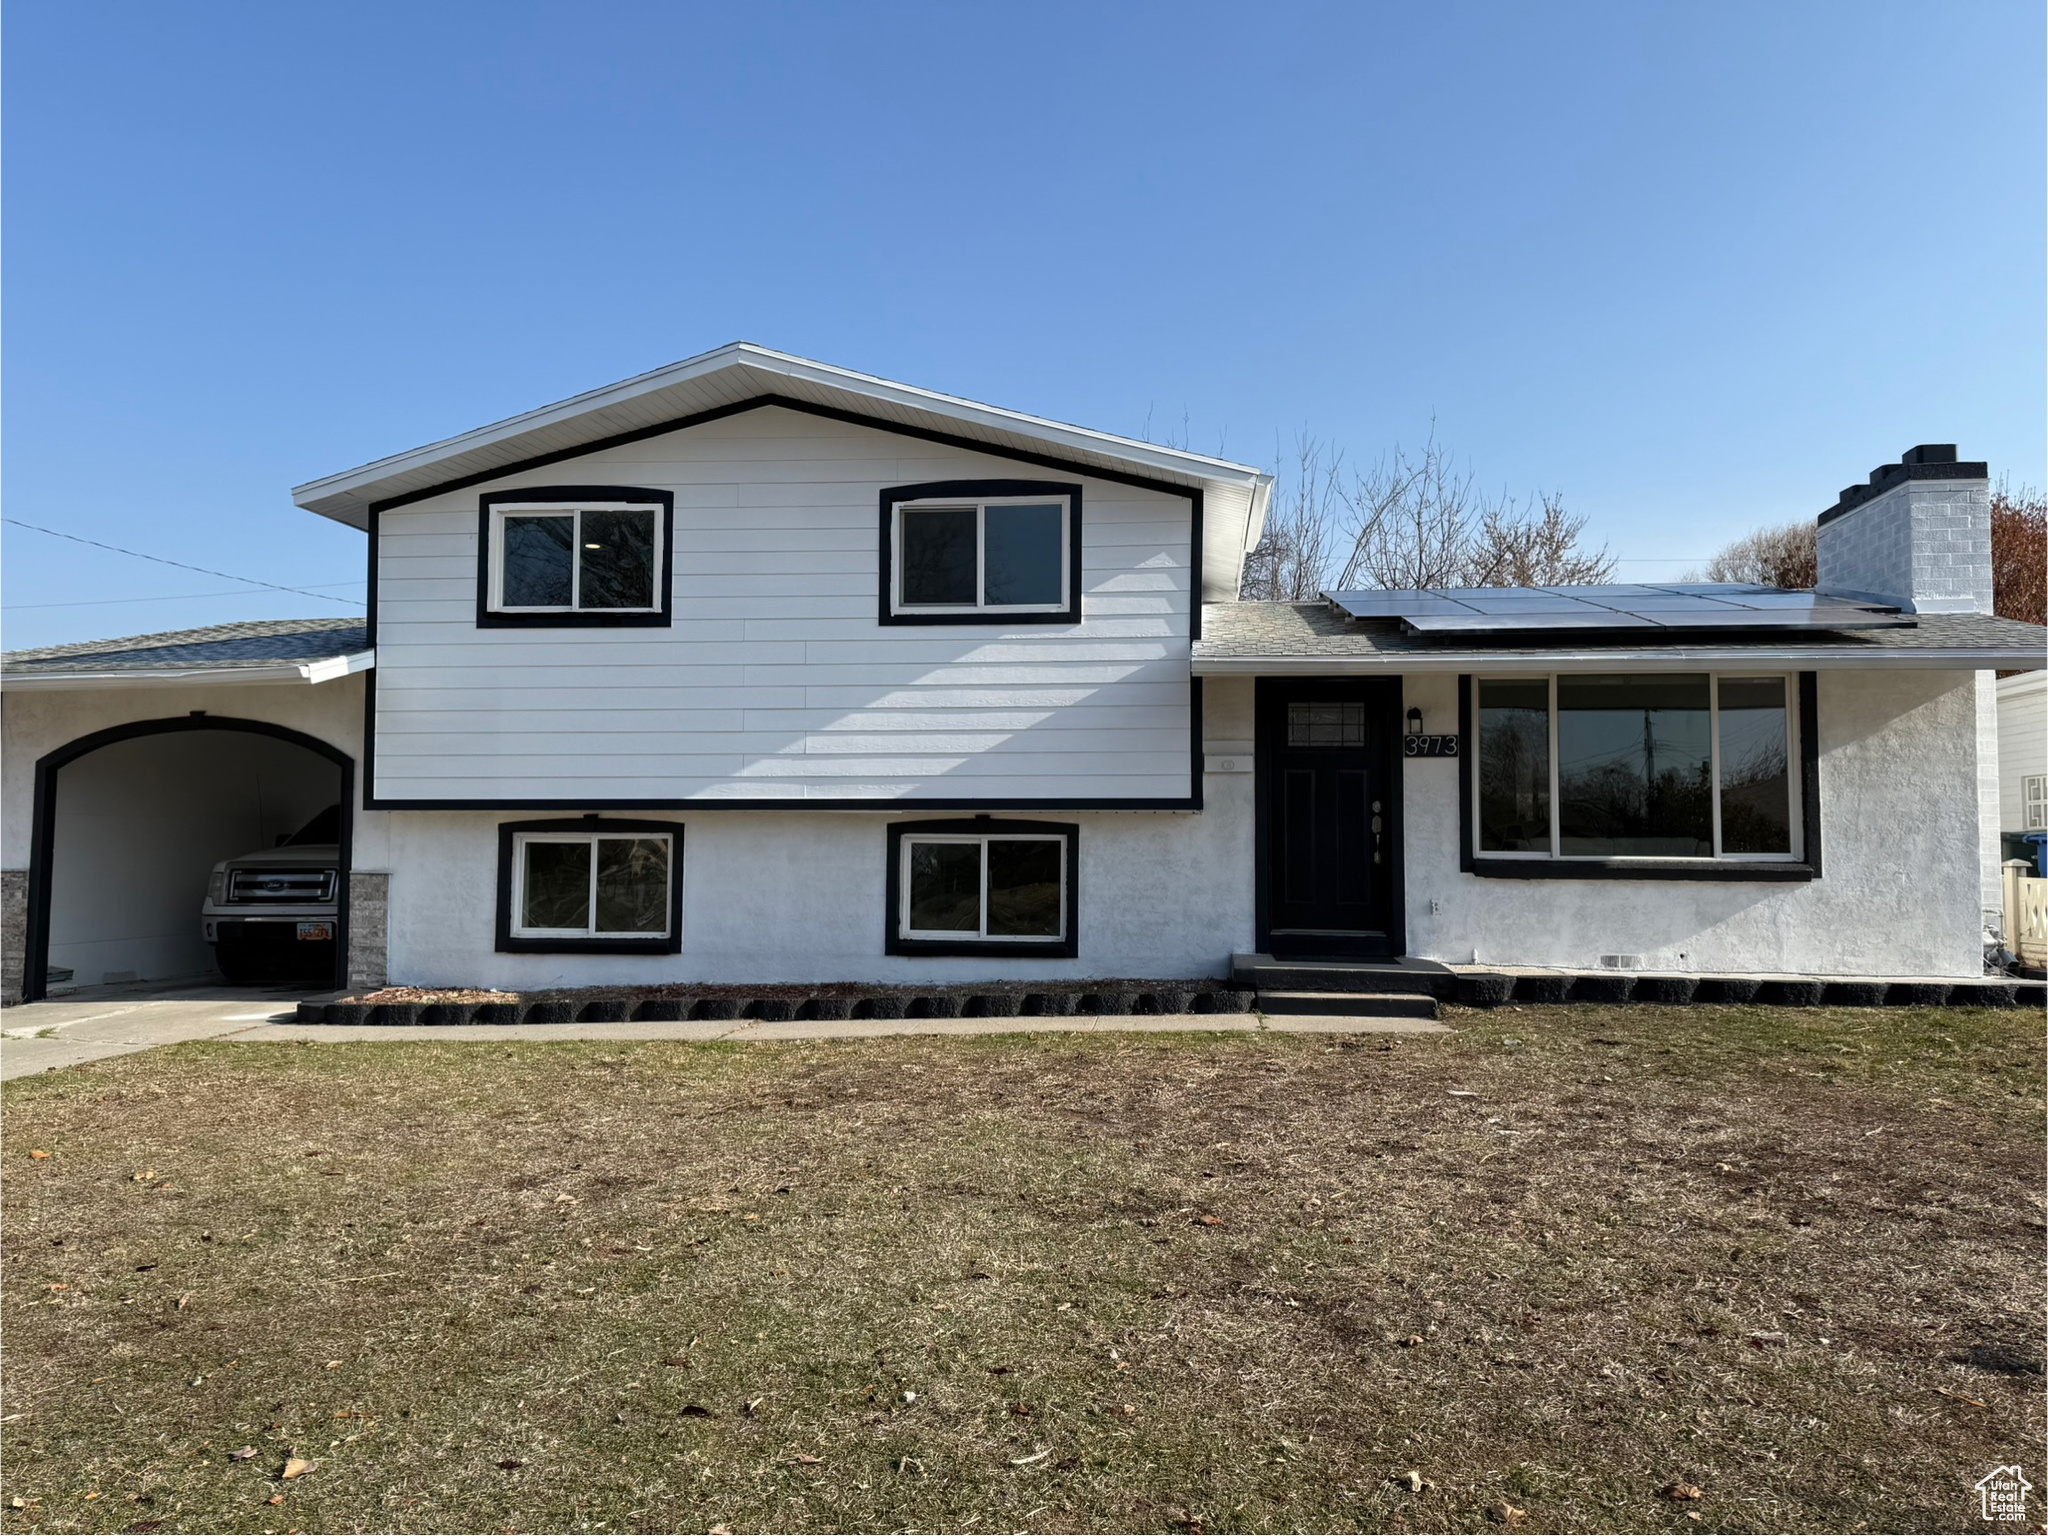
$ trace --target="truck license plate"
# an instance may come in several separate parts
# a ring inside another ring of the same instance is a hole
[[[332,924],[325,922],[299,922],[296,926],[296,938],[301,941],[320,941],[331,940],[333,936]]]

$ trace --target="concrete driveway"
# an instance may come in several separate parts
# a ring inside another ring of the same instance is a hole
[[[13,1078],[164,1045],[231,1035],[273,1022],[292,1020],[301,999],[334,995],[291,989],[238,987],[200,982],[182,986],[88,988],[57,999],[0,1010],[0,1079]]]

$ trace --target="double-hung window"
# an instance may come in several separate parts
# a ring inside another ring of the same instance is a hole
[[[620,487],[555,487],[488,494],[481,499],[479,621],[485,627],[513,624],[565,626],[600,624],[655,625],[668,623],[672,495]]]
[[[906,824],[891,829],[890,953],[998,953],[1070,956],[1076,953],[1074,924],[1077,907],[1073,867],[1078,833],[1072,825],[983,819]]]
[[[1663,673],[1476,678],[1473,705],[1477,739],[1471,790],[1472,852],[1477,859],[1625,864],[1629,861],[1796,864],[1803,856],[1796,679],[1792,677]]]
[[[680,949],[678,868],[681,828],[671,823],[595,821],[509,824],[501,828],[499,950],[548,952],[582,950],[630,953],[674,953]]]
[[[1079,620],[1080,486],[1047,482],[985,481],[937,483],[893,488],[883,493],[883,570],[882,618],[885,623],[1059,622]]]

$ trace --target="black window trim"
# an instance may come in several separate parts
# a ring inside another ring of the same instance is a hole
[[[527,486],[484,493],[479,497],[476,616],[477,628],[580,628],[671,627],[673,606],[674,500],[673,492],[651,488],[602,485]],[[660,507],[660,553],[656,584],[659,606],[650,610],[506,611],[491,607],[495,508],[507,505],[561,506],[565,511],[587,502],[619,502]]]
[[[1802,840],[1801,857],[1795,861],[1561,857],[1497,857],[1476,853],[1475,762],[1478,754],[1475,701],[1477,674],[1463,674],[1458,677],[1460,742],[1459,767],[1460,871],[1479,877],[1530,880],[1683,880],[1726,883],[1801,883],[1821,879],[1822,868],[1816,673],[1806,670],[1796,674],[1797,747],[1801,772],[1797,798]],[[1709,670],[1713,676],[1779,675],[1768,668]]]
[[[494,949],[499,953],[656,955],[682,952],[681,897],[683,882],[684,823],[673,821],[603,818],[593,814],[579,817],[499,823],[499,835]],[[625,938],[514,935],[512,919],[515,856],[521,833],[578,833],[589,835],[661,834],[671,837],[668,930],[665,936]]]
[[[980,479],[928,482],[884,488],[879,494],[880,526],[878,621],[883,626],[1075,624],[1082,621],[1083,488],[1079,483],[1024,479]],[[895,540],[896,507],[908,502],[949,500],[980,501],[1034,497],[1063,498],[1068,502],[1067,592],[1064,606],[1056,610],[1002,608],[937,612],[900,611],[895,604]]]
[[[885,926],[885,954],[907,956],[989,956],[1067,960],[1078,957],[1078,823],[975,816],[896,822],[888,827]],[[901,935],[903,841],[906,836],[931,835],[970,836],[1007,835],[1060,836],[1064,841],[1064,935],[1057,941],[998,939],[908,939]]]

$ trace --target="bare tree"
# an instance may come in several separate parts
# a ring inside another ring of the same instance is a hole
[[[1602,544],[1597,550],[1581,547],[1587,517],[1568,513],[1558,492],[1541,493],[1536,509],[1523,511],[1509,497],[1483,510],[1473,543],[1465,586],[1546,586],[1608,583],[1614,579],[1616,561]]]
[[[1994,611],[2001,616],[2037,625],[2048,624],[2048,499],[2026,486],[2015,492],[2003,478],[1991,494],[1991,517]]]
[[[1418,454],[1396,445],[1367,472],[1344,477],[1344,454],[1304,431],[1297,435],[1293,462],[1276,491],[1264,536],[1247,557],[1240,595],[1253,600],[1308,601],[1328,590],[1363,587],[1406,588],[1593,583],[1611,580],[1615,563],[1605,549],[1583,546],[1586,518],[1568,513],[1559,494],[1545,492],[1531,505],[1507,494],[1488,496],[1476,488],[1476,479],[1437,439],[1434,427]]]
[[[1306,601],[1315,599],[1328,586],[1339,510],[1344,496],[1340,482],[1343,454],[1303,431],[1297,433],[1293,464],[1276,487],[1263,534],[1245,560],[1240,595],[1253,600]]]
[[[1817,586],[1817,525],[1810,519],[1757,530],[1725,546],[1701,572],[1686,572],[1685,580],[1752,583],[1806,591]]]
[[[1349,515],[1346,533],[1349,547],[1339,573],[1339,587],[1411,588],[1462,584],[1478,511],[1471,471],[1460,472],[1450,454],[1437,442],[1434,426],[1419,456],[1412,457],[1397,444],[1368,474],[1356,476],[1344,502]]]

